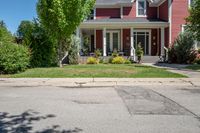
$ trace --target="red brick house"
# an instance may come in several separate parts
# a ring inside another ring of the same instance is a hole
[[[77,31],[77,35],[81,37],[88,36],[90,44],[90,52],[94,52],[95,49],[101,49],[103,52],[103,56],[108,56],[115,48],[119,52],[125,55],[135,57],[135,49],[140,42],[144,50],[144,55],[155,56],[164,55],[164,47],[168,47],[173,44],[174,40],[183,29],[186,22],[184,18],[188,16],[188,7],[192,0],[96,0],[95,7],[90,18],[81,24]],[[81,43],[83,44],[83,38]]]

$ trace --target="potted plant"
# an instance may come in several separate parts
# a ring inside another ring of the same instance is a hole
[[[142,59],[143,54],[144,56],[143,48],[142,48],[140,43],[139,43],[137,48],[136,51],[136,55],[138,59],[138,63],[140,64]]]

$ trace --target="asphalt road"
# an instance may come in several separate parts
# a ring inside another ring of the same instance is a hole
[[[0,86],[0,133],[70,133],[200,133],[200,87],[191,85],[186,86],[176,85],[142,85],[112,86],[103,87],[99,86],[76,87],[62,86],[56,85],[58,86],[28,86],[28,82],[27,85],[19,86],[12,86],[8,85]]]

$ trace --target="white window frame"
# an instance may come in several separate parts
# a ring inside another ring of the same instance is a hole
[[[146,12],[147,14],[147,1],[145,0],[137,0],[136,3],[136,17],[147,17]],[[138,10],[138,6],[139,6],[138,2],[141,2],[139,1],[144,2],[144,13],[146,14],[142,15],[137,14],[139,13]]]
[[[188,0],[188,6],[190,7],[192,3],[191,4],[191,0]]]
[[[94,8],[93,15],[94,20],[96,20],[96,8]]]
[[[109,31],[105,32],[110,34],[109,38],[110,36],[110,43],[109,47],[111,51],[115,50],[113,48],[113,33],[118,33],[118,51],[122,51],[119,49],[121,49],[120,44],[120,31],[118,30],[107,30]]]
[[[186,25],[184,24],[182,24],[181,27],[181,32],[183,33],[185,30]]]

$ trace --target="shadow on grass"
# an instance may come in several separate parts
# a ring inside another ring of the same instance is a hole
[[[21,114],[17,115],[10,115],[9,113],[5,112],[0,112],[0,133],[32,133],[33,131],[33,124],[39,121],[47,119],[56,117],[56,116],[51,114],[43,116],[40,116],[39,113],[31,110],[28,110]],[[53,126],[46,128],[40,131],[34,131],[36,133],[78,133],[82,131],[82,129],[76,128],[72,130],[62,130],[58,129],[61,127],[58,125],[53,125]]]

